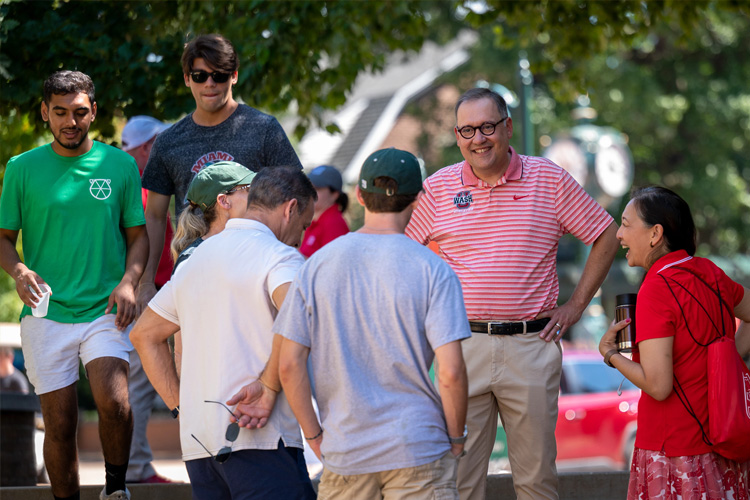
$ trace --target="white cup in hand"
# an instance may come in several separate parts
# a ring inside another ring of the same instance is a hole
[[[46,316],[48,311],[49,299],[51,293],[51,289],[47,284],[40,283],[38,285],[42,292],[41,297],[37,295],[33,289],[31,290],[32,294],[37,300],[36,308],[32,308],[32,313],[34,317],[42,318]]]

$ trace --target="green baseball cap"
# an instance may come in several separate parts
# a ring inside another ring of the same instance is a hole
[[[227,192],[236,186],[241,185],[246,185],[251,183],[256,174],[242,165],[232,161],[220,161],[211,164],[205,167],[195,176],[190,185],[187,194],[187,200],[198,205],[204,210],[209,208],[216,203],[216,199],[219,194]]]
[[[403,195],[418,194],[422,189],[423,180],[419,162],[415,156],[411,153],[393,148],[377,150],[366,159],[362,167],[359,178],[359,187],[363,192],[384,194],[391,196],[396,194]],[[398,185],[396,192],[388,192],[383,188],[375,187],[374,180],[379,177],[388,177],[394,179]]]

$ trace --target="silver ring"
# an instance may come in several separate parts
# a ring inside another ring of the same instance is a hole
[[[555,323],[555,327],[556,325],[560,330],[562,327],[563,326],[558,323]],[[559,333],[559,330],[558,331]]]

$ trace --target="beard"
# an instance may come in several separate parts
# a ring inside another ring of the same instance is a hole
[[[66,149],[72,150],[76,150],[86,139],[88,130],[85,131],[77,127],[74,129],[80,133],[80,139],[71,142],[65,139],[63,135],[63,130],[60,130],[56,135],[53,131],[53,136],[56,142],[61,146]],[[70,129],[64,129],[67,130],[72,130]]]

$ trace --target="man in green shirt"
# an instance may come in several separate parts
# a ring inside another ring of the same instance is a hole
[[[77,71],[58,71],[45,81],[41,113],[54,137],[53,142],[10,159],[7,164],[0,204],[0,266],[15,279],[17,293],[25,305],[21,314],[21,335],[27,373],[39,396],[45,424],[44,456],[55,499],[79,499],[79,487],[76,438],[78,408],[76,392],[79,357],[85,366],[99,414],[100,433],[106,469],[106,484],[100,499],[130,499],[125,483],[132,429],[132,416],[128,398],[129,326],[135,316],[135,289],[147,259],[148,245],[140,193],[140,179],[135,161],[125,152],[92,140],[87,133],[97,111],[92,79]],[[45,318],[30,315],[47,286],[52,292]],[[24,263],[15,247],[20,232],[23,236]]]

